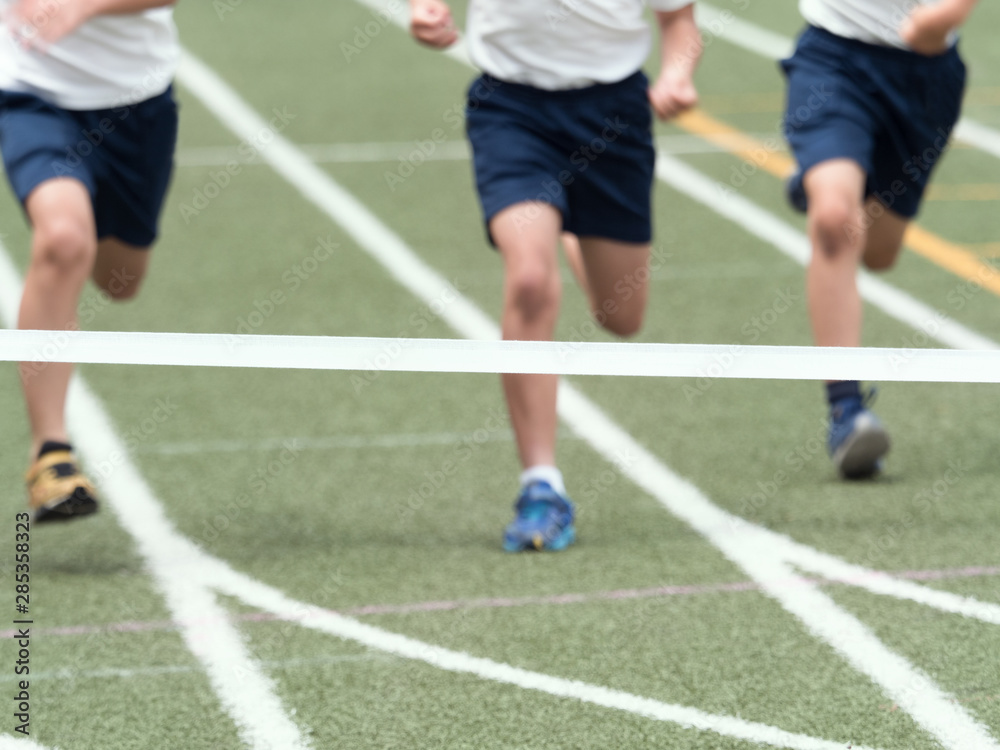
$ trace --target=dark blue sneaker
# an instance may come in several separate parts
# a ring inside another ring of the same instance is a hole
[[[862,398],[850,397],[838,400],[832,408],[828,445],[830,456],[839,473],[845,478],[852,479],[871,478],[882,470],[882,458],[889,452],[890,442],[888,434],[878,417],[867,408],[875,396],[874,388]]]
[[[786,197],[788,201],[794,209],[802,213],[807,213],[808,209],[808,203],[801,172],[797,171],[787,179],[785,185]]]
[[[575,540],[574,515],[574,505],[570,500],[557,492],[545,481],[535,481],[523,489],[515,505],[516,517],[505,529],[503,547],[506,552],[517,552],[527,550],[543,550],[556,551],[564,549]]]

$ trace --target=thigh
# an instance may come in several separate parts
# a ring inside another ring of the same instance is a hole
[[[637,328],[645,309],[648,298],[650,244],[646,243],[630,243],[595,237],[581,237],[580,241],[584,268],[592,297],[593,312],[600,322],[613,330],[624,329],[633,330]]]
[[[105,237],[99,241],[92,276],[95,283],[114,298],[119,300],[131,298],[137,293],[147,270],[150,255],[148,247],[138,247],[124,242],[117,238]]]
[[[524,284],[532,286],[558,282],[558,242],[562,220],[558,210],[546,202],[522,202],[502,209],[490,222],[489,229],[504,261],[507,283]]]
[[[865,211],[870,218],[863,258],[864,265],[873,270],[881,270],[891,267],[895,262],[901,249],[904,237],[910,220],[885,207],[876,197],[870,197],[866,204]]]

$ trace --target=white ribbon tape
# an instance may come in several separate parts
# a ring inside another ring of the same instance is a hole
[[[97,363],[112,364],[303,369],[485,373],[536,373],[660,377],[951,382],[1000,382],[1000,350],[962,350],[875,348],[837,348],[683,344],[498,341],[176,333],[0,330],[0,361]]]

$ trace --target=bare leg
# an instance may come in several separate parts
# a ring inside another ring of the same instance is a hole
[[[822,163],[808,171],[804,181],[809,201],[809,234],[812,241],[812,257],[807,273],[809,310],[816,343],[820,346],[857,347],[861,343],[862,304],[857,285],[857,269],[863,258],[871,267],[886,268],[895,260],[905,224],[879,204],[864,201],[865,174],[857,163],[843,158]],[[845,478],[867,478],[877,474],[890,445],[888,435],[879,420],[863,406],[856,382],[827,384],[831,404],[830,453],[835,466]]]
[[[30,264],[26,276],[18,323],[19,329],[56,330],[77,329],[77,305],[82,288],[92,269],[96,254],[96,235],[90,197],[82,183],[71,179],[54,179],[43,183],[29,195],[25,205],[33,228]],[[31,458],[35,457],[44,440],[67,441],[64,415],[65,401],[73,365],[60,363],[21,363],[21,375],[32,435]]]
[[[504,340],[552,340],[561,299],[561,286],[557,261],[557,250],[561,219],[559,211],[547,203],[525,202],[506,208],[492,219],[490,229],[504,260],[505,271],[502,331]],[[553,375],[503,374],[502,381],[522,466],[526,468],[542,465],[555,466],[555,453],[557,377]]]
[[[810,238],[812,242],[812,257],[807,272],[807,287],[809,310],[815,341],[820,346],[856,347],[861,343],[862,305],[856,282],[856,273],[864,251],[867,237],[862,206],[865,178],[864,172],[857,163],[844,159],[827,161],[809,170],[804,181],[809,203],[808,221]]]
[[[627,243],[596,237],[585,237],[580,240],[591,305],[592,313],[597,321],[610,332],[622,337],[634,335],[641,327],[648,298],[649,271],[648,266],[650,248],[648,244]]]
[[[92,278],[96,285],[105,291],[116,301],[123,301],[131,299],[138,293],[146,273],[150,256],[148,248],[142,248],[127,244],[116,238],[103,238],[98,244],[96,261],[93,269]]]
[[[588,300],[589,304],[593,307],[593,300],[586,272],[579,238],[572,233],[564,232],[560,235],[560,240],[566,260],[576,281]]]
[[[871,270],[879,271],[888,269],[895,264],[902,246],[904,235],[909,225],[909,220],[882,206],[875,198],[869,198],[865,208],[867,215],[874,218],[867,232],[867,240],[863,256],[863,264]]]

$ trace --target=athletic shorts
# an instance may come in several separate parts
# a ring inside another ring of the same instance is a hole
[[[576,234],[633,243],[648,243],[651,239],[651,193],[655,163],[647,77],[640,71],[621,81],[565,91],[548,91],[483,75],[470,86],[467,102],[467,131],[473,150],[475,176],[486,228],[497,213],[518,202],[539,201],[554,205],[562,215],[563,229]]]
[[[0,147],[8,180],[23,206],[30,193],[43,182],[57,177],[76,178],[87,188],[93,204],[98,238],[113,237],[142,248],[150,246],[157,236],[158,220],[171,176],[177,132],[177,107],[170,87],[164,93],[134,105],[91,111],[64,110],[32,94],[0,90]]]
[[[887,208],[906,218],[916,215],[930,174],[943,152],[960,113],[967,71],[955,46],[939,56],[926,56],[910,51],[850,40],[811,26],[800,37],[794,55],[781,63],[788,80],[788,97],[784,128],[802,175],[817,164],[831,159],[848,158],[858,163],[867,174],[867,195],[877,197]]]

